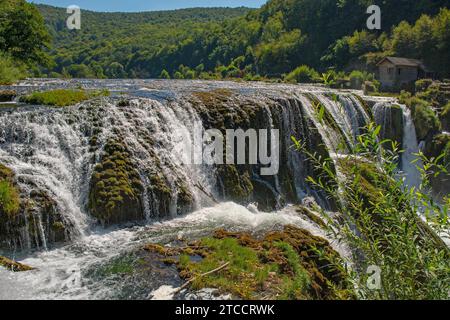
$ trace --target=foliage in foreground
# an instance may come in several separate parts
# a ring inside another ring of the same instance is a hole
[[[109,95],[109,91],[94,91],[80,90],[62,89],[53,90],[42,92],[35,92],[27,96],[21,97],[20,101],[25,103],[39,105],[57,106],[60,107],[74,105],[83,101],[91,99],[96,97]]]
[[[0,85],[9,85],[14,83],[21,79],[26,78],[26,73],[23,66],[20,65],[16,62],[9,56],[0,52]]]
[[[304,148],[302,143],[293,138],[298,150],[306,154],[321,173],[317,178],[309,177],[308,181],[316,188],[326,192],[329,197],[337,202],[340,215],[339,222],[322,210],[323,217],[329,223],[328,231],[351,246],[355,266],[352,274],[360,298],[367,299],[448,299],[450,284],[450,256],[448,247],[439,236],[448,235],[450,228],[448,217],[449,198],[441,205],[436,203],[429,195],[429,182],[430,175],[446,174],[446,169],[440,162],[442,156],[428,160],[423,154],[418,155],[424,163],[420,168],[423,181],[419,188],[408,188],[404,186],[404,181],[398,177],[397,165],[400,151],[395,143],[387,141],[379,142],[377,135],[381,129],[369,124],[366,134],[361,135],[351,154],[337,161],[339,174],[333,168],[334,160],[322,158]],[[370,289],[367,284],[374,279],[366,272],[371,265],[381,270],[379,290]],[[386,143],[392,143],[391,149],[381,147]]]

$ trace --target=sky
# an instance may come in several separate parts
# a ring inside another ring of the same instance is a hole
[[[243,6],[256,8],[261,6],[268,0],[28,0],[29,2],[46,4],[59,7],[67,7],[71,5],[76,5],[83,9],[105,12],[115,12],[119,11],[124,12],[137,12],[142,11],[167,10],[195,7],[238,7]]]

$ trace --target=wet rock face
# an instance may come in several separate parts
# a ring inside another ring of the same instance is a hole
[[[403,112],[400,106],[397,105],[385,104],[374,105],[374,115],[376,124],[382,126],[382,129],[380,133],[380,138],[395,141],[401,146],[403,142],[403,131],[404,125]],[[385,144],[385,147],[390,148],[390,144]]]
[[[304,191],[320,197],[320,195],[311,190],[304,180],[308,174],[314,175],[314,167],[306,161],[305,157],[292,148],[293,144],[291,137],[295,137],[305,143],[310,150],[314,150],[323,157],[329,157],[329,153],[325,146],[322,138],[312,120],[308,116],[301,102],[294,98],[280,96],[280,97],[263,100],[243,95],[231,90],[215,90],[204,92],[193,92],[190,102],[201,118],[205,129],[219,129],[225,137],[225,129],[241,129],[245,131],[249,129],[265,129],[269,131],[278,128],[280,136],[279,146],[280,150],[279,159],[280,166],[277,175],[263,176],[259,174],[262,165],[217,165],[217,183],[222,198],[244,204],[252,202],[258,203],[259,209],[269,211],[283,206],[287,203],[299,201],[299,196],[305,196]],[[247,144],[246,153],[249,149]]]

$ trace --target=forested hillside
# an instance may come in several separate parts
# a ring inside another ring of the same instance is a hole
[[[75,77],[108,77],[112,78],[129,77],[157,77],[161,72],[163,66],[172,71],[184,63],[188,65],[197,65],[208,59],[208,55],[217,47],[217,43],[206,44],[208,35],[213,35],[222,31],[221,24],[228,24],[227,20],[246,15],[250,9],[246,8],[198,8],[169,11],[138,13],[99,13],[87,11],[82,11],[82,25],[81,30],[68,30],[66,26],[66,20],[68,16],[65,9],[39,5],[39,9],[44,17],[54,40],[52,54],[55,59],[56,65],[53,71]],[[221,60],[213,56],[211,60]],[[203,39],[202,43],[198,43],[199,39]],[[215,67],[214,63],[208,67]],[[234,56],[237,52],[229,55]]]
[[[249,80],[256,75],[279,77],[301,65],[306,65],[323,71],[331,67],[338,70],[371,69],[380,58],[387,55],[401,55],[424,60],[443,76],[448,76],[450,72],[446,56],[449,47],[450,13],[441,9],[450,5],[447,0],[393,0],[375,1],[382,8],[382,31],[369,31],[366,27],[366,8],[374,1],[361,0],[272,0],[260,9],[207,9],[203,8],[149,13],[98,13],[82,11],[82,30],[70,32],[65,26],[66,10],[45,6],[39,6],[54,39],[52,54],[56,62],[52,76],[114,78],[127,77],[149,78],[153,77],[204,78],[245,77]]]

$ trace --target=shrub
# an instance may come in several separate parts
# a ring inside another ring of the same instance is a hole
[[[182,73],[178,71],[177,70],[174,74],[173,78],[176,79],[184,79],[184,77]]]
[[[26,78],[26,72],[24,67],[17,63],[10,57],[4,54],[0,53],[0,85],[9,85],[14,83],[21,79]]]
[[[346,242],[352,249],[353,262],[355,263],[353,275],[357,291],[361,299],[414,299],[448,299],[449,281],[450,255],[448,247],[438,235],[448,236],[449,224],[447,213],[448,205],[441,206],[434,201],[429,194],[431,167],[433,176],[445,173],[445,169],[434,160],[430,160],[420,153],[424,168],[419,168],[422,175],[422,184],[417,188],[408,188],[398,176],[397,166],[399,150],[395,143],[392,151],[386,151],[377,139],[380,128],[370,123],[366,133],[358,137],[359,142],[353,149],[351,155],[339,159],[339,174],[333,169],[334,159],[323,159],[305,149],[303,143],[293,138],[298,150],[306,155],[321,173],[318,178],[308,177],[309,184],[326,193],[338,206],[339,218],[333,217],[323,210],[322,216],[328,223],[330,233]],[[371,274],[366,272],[371,265],[379,268],[380,284],[379,290],[373,290],[367,284]]]
[[[355,70],[350,73],[349,77],[351,88],[356,89],[361,89],[362,85],[364,81],[364,74],[360,71]]]
[[[378,92],[379,84],[377,81],[365,81],[363,87],[364,94],[367,95],[371,93],[373,93]]]
[[[429,136],[434,134],[440,131],[441,127],[440,122],[438,117],[428,102],[420,98],[415,96],[411,96],[409,92],[402,91],[400,96],[399,101],[407,106],[411,109],[412,113],[413,120],[416,128],[417,138],[420,140],[425,140]]]
[[[84,90],[59,89],[55,90],[41,92],[35,92],[27,96],[21,97],[19,101],[31,104],[41,105],[58,106],[60,107],[65,106],[74,105],[83,101],[96,97],[101,96],[105,96],[109,95],[109,91],[93,91],[89,92]]]
[[[162,79],[169,79],[171,78],[169,73],[167,72],[168,71],[164,69],[161,73],[159,78]]]
[[[291,72],[286,76],[284,80],[288,82],[299,83],[311,83],[315,81],[319,76],[319,74],[313,69],[305,65],[303,65],[298,67]]]
[[[321,82],[327,86],[332,86],[336,84],[336,81],[338,77],[336,72],[333,70],[328,70],[326,73],[322,73],[321,78]]]
[[[433,82],[433,80],[431,79],[420,79],[415,82],[415,88],[416,92],[422,92],[428,89],[428,88]]]

